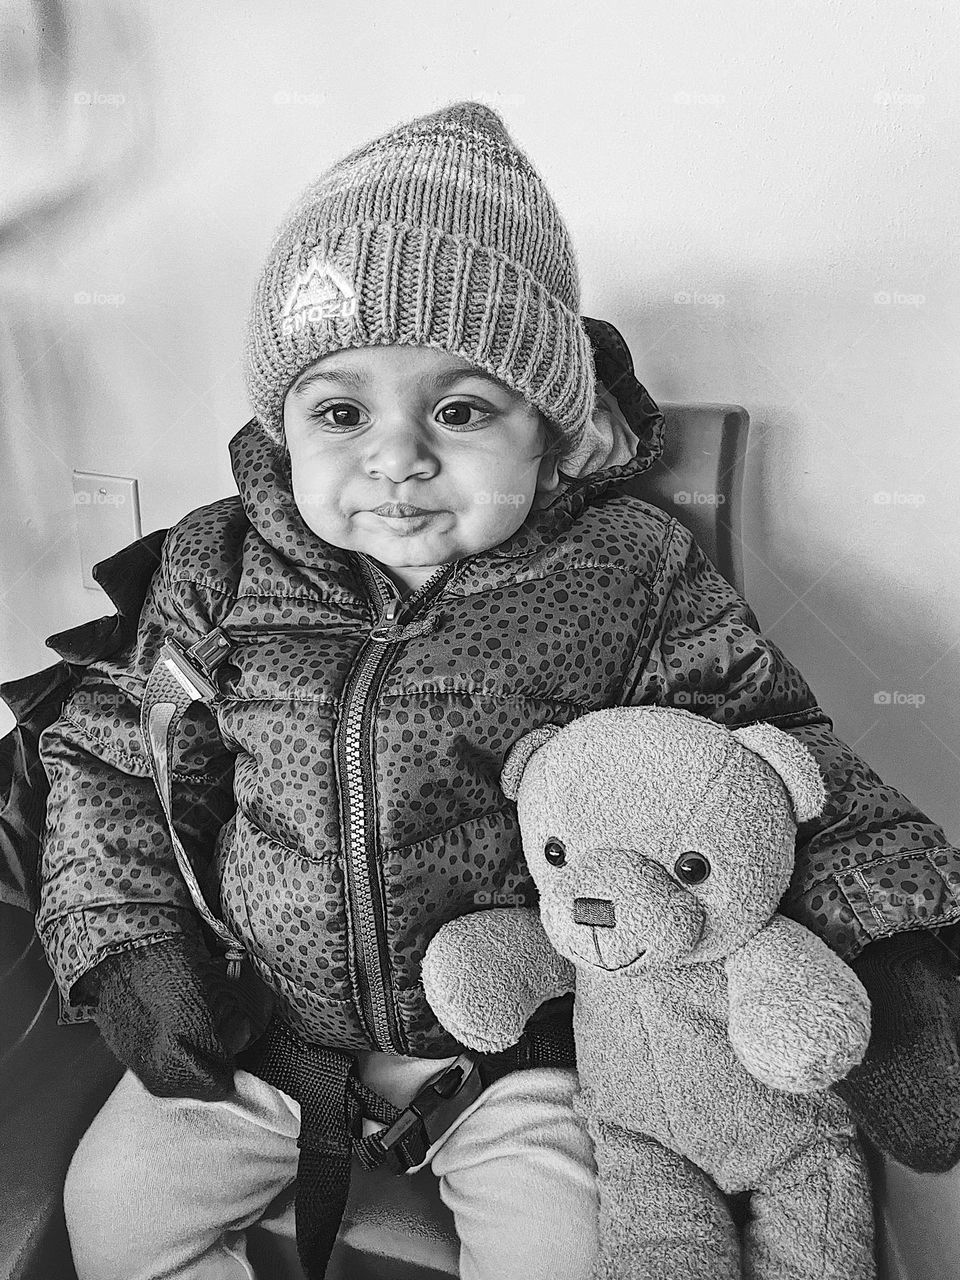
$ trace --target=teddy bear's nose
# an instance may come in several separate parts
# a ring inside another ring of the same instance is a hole
[[[612,901],[606,899],[587,897],[575,897],[573,903],[575,923],[603,927],[614,927],[616,923],[614,905]]]

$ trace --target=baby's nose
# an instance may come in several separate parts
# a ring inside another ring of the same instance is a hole
[[[574,914],[574,923],[579,924],[604,927],[614,927],[616,923],[614,903],[607,899],[587,897],[576,897],[573,902]]]
[[[437,460],[428,435],[417,423],[405,420],[394,424],[392,428],[374,441],[367,457],[367,467],[371,473],[384,475],[394,483],[398,484],[414,477],[428,477],[434,475],[437,469]]]

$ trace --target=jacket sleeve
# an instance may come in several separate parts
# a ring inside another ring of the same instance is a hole
[[[882,779],[832,731],[833,726],[804,679],[775,644],[760,634],[758,621],[746,602],[715,568],[687,529],[674,519],[671,524],[643,628],[643,636],[621,701],[627,705],[654,704],[684,708],[733,728],[762,719],[793,735],[813,753],[824,777],[829,799],[822,815],[798,826],[795,871],[780,909],[818,935],[848,962],[870,941],[901,931],[950,925],[960,919],[960,852],[948,843],[943,829]]]
[[[75,981],[107,955],[198,929],[201,922],[178,869],[163,810],[148,763],[139,727],[141,698],[163,639],[172,636],[187,648],[212,628],[189,584],[171,582],[170,562],[176,530],[165,541],[161,563],[150,584],[134,639],[118,652],[89,666],[61,716],[40,735],[39,752],[50,786],[41,854],[41,881],[37,928],[61,994],[61,1021],[85,1020],[91,1011],[69,1003]],[[204,705],[194,702],[181,719],[172,761],[174,819],[202,886],[209,883],[218,834],[233,812],[233,754],[220,738],[215,716]]]

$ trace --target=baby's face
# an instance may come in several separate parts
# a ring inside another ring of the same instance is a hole
[[[537,492],[557,485],[556,463],[540,458],[548,438],[537,410],[518,394],[456,356],[432,348],[396,345],[341,350],[319,359],[299,376],[284,398],[283,421],[290,455],[293,494],[303,520],[319,537],[336,546],[370,554],[402,589],[416,589],[442,565],[497,545],[514,533],[525,520]],[[426,513],[409,517],[376,513],[381,504],[408,504]]]

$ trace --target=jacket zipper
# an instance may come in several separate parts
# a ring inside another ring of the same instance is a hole
[[[380,873],[373,808],[366,798],[371,794],[374,765],[370,728],[373,708],[386,671],[400,642],[376,634],[381,626],[396,624],[401,612],[426,603],[453,570],[454,564],[444,565],[404,601],[391,578],[376,569],[364,553],[355,552],[362,579],[381,616],[362,650],[346,687],[336,737],[337,772],[341,781],[341,799],[345,809],[343,824],[346,895],[355,952],[361,1022],[377,1047],[403,1056],[410,1052],[402,1034],[389,977],[389,960],[386,942],[384,893]],[[271,634],[330,634],[332,627],[290,624],[264,627],[232,626],[223,633],[230,639],[247,637],[259,639]]]
[[[370,801],[375,755],[370,727],[379,689],[400,642],[373,636],[366,642],[344,694],[343,709],[337,729],[338,774],[345,784],[341,786],[341,801],[345,808],[343,825],[347,899],[353,934],[361,1018],[374,1044],[383,1051],[406,1055],[410,1052],[402,1034],[390,980],[386,937],[384,893],[379,864],[374,807]],[[362,576],[376,605],[383,608],[377,627],[396,624],[400,613],[425,603],[455,566],[446,564],[404,601],[392,581],[375,569],[363,553],[356,553]]]

